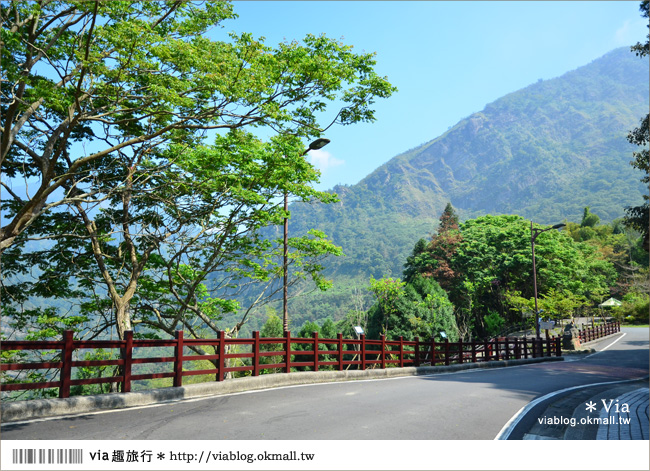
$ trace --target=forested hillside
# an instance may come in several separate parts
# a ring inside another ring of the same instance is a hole
[[[606,222],[622,216],[624,207],[640,203],[647,189],[640,181],[639,172],[629,165],[634,147],[626,141],[627,132],[636,127],[648,108],[648,62],[631,54],[628,48],[621,48],[558,78],[536,83],[487,105],[485,109],[459,122],[443,135],[392,159],[354,186],[337,186],[333,190],[341,200],[337,205],[292,205],[291,231],[295,234],[315,226],[330,235],[334,243],[341,245],[347,256],[331,263],[331,275],[400,275],[404,261],[414,242],[435,229],[439,215],[448,201],[456,208],[462,220],[484,214],[516,214],[543,224],[580,220],[584,207],[588,206]]]

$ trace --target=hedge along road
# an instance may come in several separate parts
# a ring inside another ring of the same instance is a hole
[[[504,425],[523,407],[536,398],[552,392],[579,385],[648,377],[648,329],[623,328],[621,333],[591,344],[600,353],[579,357],[568,357],[567,361],[422,376],[297,386],[235,394],[76,416],[2,424],[2,440],[64,439],[68,440],[113,439],[206,439],[210,440],[299,439],[494,439]]]

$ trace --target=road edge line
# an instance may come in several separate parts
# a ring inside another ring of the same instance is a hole
[[[494,439],[495,440],[508,440],[510,435],[519,423],[526,415],[531,410],[536,406],[545,401],[553,397],[570,391],[592,387],[599,386],[631,382],[647,379],[647,376],[643,378],[639,378],[609,382],[594,383],[590,384],[571,387],[549,393],[532,401],[528,404],[520,409],[502,428]]]
[[[589,355],[580,360],[584,360],[600,353],[606,350],[623,338],[628,333],[622,333],[622,335],[617,338],[611,343],[604,348],[593,353]]]

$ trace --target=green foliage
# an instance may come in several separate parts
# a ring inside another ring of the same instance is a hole
[[[543,311],[542,318],[558,321],[562,319],[572,318],[579,310],[579,309],[593,304],[593,302],[589,302],[584,295],[578,295],[567,290],[563,290],[559,291],[554,289],[550,289],[547,293],[543,294],[538,303],[539,308]]]
[[[41,190],[25,201],[12,193],[13,213],[7,215],[9,223],[0,228],[0,251],[6,248],[51,205],[96,201],[97,196],[107,196],[86,187],[95,177],[95,165],[110,165],[114,180],[129,182],[135,175],[119,175],[128,169],[140,171],[147,164],[165,168],[160,156],[172,148],[190,149],[202,143],[206,129],[228,130],[261,127],[280,135],[307,138],[318,137],[325,127],[320,123],[332,102],[337,102],[336,122],[344,125],[374,121],[373,100],[390,96],[396,89],[374,72],[374,54],[355,54],[351,47],[323,36],[307,35],[301,43],[295,41],[271,47],[247,33],[229,35],[228,41],[207,39],[206,32],[236,17],[230,2],[94,2],[59,1],[42,3],[12,1],[2,3],[2,111],[7,139],[2,140],[0,153],[3,172],[10,178],[37,177]],[[68,190],[62,200],[53,201],[56,189]],[[87,146],[70,152],[73,143],[81,140]]]
[[[205,32],[235,17],[228,2],[60,3],[11,2],[2,4],[3,50],[2,113],[8,127],[2,143],[2,172],[10,178],[34,178],[42,188],[28,201],[11,192],[1,205],[8,223],[0,229],[0,247],[10,275],[2,285],[2,301],[9,311],[11,327],[23,335],[28,327],[44,338],[58,335],[62,329],[71,327],[97,337],[136,328],[138,336],[170,335],[180,327],[193,337],[223,329],[236,337],[251,310],[274,297],[282,271],[282,246],[280,238],[266,238],[260,230],[281,224],[289,215],[279,202],[282,195],[304,202],[328,204],[338,200],[335,195],[313,189],[320,173],[304,158],[305,139],[317,138],[328,124],[322,121],[334,111],[339,125],[374,121],[373,100],[390,96],[395,88],[374,72],[374,54],[354,53],[351,47],[322,36],[307,35],[303,40],[269,46],[245,33],[222,40],[207,39]],[[332,283],[322,275],[324,257],[343,253],[322,231],[311,228],[289,239],[291,281],[310,280],[323,291]],[[23,308],[37,298],[67,303],[67,309]],[[206,130],[216,130],[213,143],[206,142]],[[223,326],[236,313],[239,322]],[[52,70],[43,77],[41,66]]]
[[[598,224],[599,224],[600,220],[599,216],[595,214],[591,213],[589,207],[585,207],[581,224],[579,225],[583,228],[592,228]]]
[[[498,335],[501,331],[503,327],[506,323],[506,319],[501,316],[496,312],[491,312],[484,317],[485,325],[486,336],[492,337]]]
[[[520,317],[513,312],[529,312],[534,310],[529,301],[533,296],[532,283],[532,256],[530,243],[531,235],[529,222],[518,216],[492,216],[488,215],[467,221],[460,226],[460,238],[449,261],[449,268],[460,275],[454,278],[442,278],[449,286],[448,293],[456,309],[456,316],[462,330],[473,331],[478,335],[489,335],[498,321],[497,315],[511,322],[518,322]],[[597,301],[617,277],[612,264],[598,256],[596,249],[587,243],[575,243],[570,237],[557,231],[547,231],[539,234],[536,240],[536,257],[538,292],[550,305],[559,293]],[[424,273],[431,272],[431,267],[422,266],[417,269]],[[555,306],[551,309],[556,312],[565,311],[564,307]],[[431,244],[434,244],[437,236],[433,236]]]
[[[632,324],[648,324],[650,321],[649,315],[650,311],[650,296],[646,293],[632,293],[623,298],[622,306],[613,308],[612,311],[615,318],[623,323]]]
[[[268,317],[260,332],[260,336],[264,338],[279,338],[283,336],[283,322],[278,316],[272,313],[269,313]],[[283,357],[281,356],[265,356],[260,358],[260,365],[281,363]],[[262,344],[260,347],[260,351],[264,352],[281,351],[283,347],[279,344]],[[283,370],[280,368],[263,368],[261,372],[263,374],[278,373]]]
[[[616,219],[610,224],[598,224],[591,227],[581,227],[574,223],[568,222],[565,229],[574,241],[586,243],[595,248],[599,257],[613,264],[617,272],[617,280],[615,285],[610,286],[610,295],[618,297],[625,295],[631,288],[633,282],[634,274],[639,268],[648,266],[648,258],[647,253],[643,248],[644,238],[642,234],[626,226],[623,219]]]
[[[38,370],[28,369],[15,371],[10,370],[4,371],[0,371],[0,380],[1,384],[34,383],[52,381],[56,374],[56,370]],[[0,363],[24,363],[52,361],[53,362],[60,361],[60,355],[53,351],[0,350]],[[58,388],[46,388],[41,389],[18,391],[3,391],[1,394],[2,401],[10,401],[49,398],[58,397]],[[9,340],[4,333],[0,333],[0,341]]]
[[[452,305],[438,283],[431,278],[416,276],[410,283],[402,282],[390,278],[378,280],[371,279],[371,289],[375,294],[378,302],[368,311],[368,338],[378,338],[383,334],[389,340],[397,340],[400,336],[407,340],[412,340],[416,337],[427,339],[433,337],[440,339],[440,331],[445,332],[450,340],[454,341],[458,339],[458,328],[455,322]]]
[[[370,321],[370,328],[368,335],[372,338],[377,338],[382,334],[387,336],[387,338],[392,339],[396,336],[402,335],[401,325],[403,321],[398,304],[400,300],[404,295],[403,287],[407,284],[397,279],[389,278],[383,278],[379,280],[370,279],[370,289],[375,296],[377,303],[371,310],[369,315]],[[398,333],[393,332],[397,327]]]
[[[306,321],[298,332],[296,336],[300,338],[313,338],[315,332],[319,338],[328,339],[335,339],[337,335],[335,323],[329,318],[323,321],[321,325],[312,321]],[[296,354],[293,359],[294,362],[310,362],[314,361],[314,355],[304,355]],[[314,351],[312,345],[298,343],[300,344],[294,344],[292,348],[296,351]],[[338,346],[331,344],[319,344],[318,351],[329,350],[336,350]],[[319,361],[332,361],[337,357],[330,355],[319,355]],[[301,367],[293,367],[292,370],[299,371],[313,370],[313,367]],[[319,367],[319,370],[334,370],[333,366],[326,365]]]
[[[425,240],[420,240],[413,249],[413,254],[407,259],[404,272],[405,280],[410,281],[417,273],[427,276],[432,276],[446,289],[450,288],[459,275],[451,266],[451,260],[455,256],[458,246],[462,241],[462,235],[459,230],[458,217],[452,205],[448,203],[440,218],[440,224],[436,233],[427,244]]]
[[[80,367],[76,369],[76,379],[91,379],[116,376],[118,369],[114,366],[98,366],[94,367]],[[111,383],[99,383],[101,384],[79,385],[71,386],[71,395],[89,395],[106,393],[110,392]],[[108,351],[100,348],[85,354],[83,360],[87,361],[94,360],[115,360],[119,357],[112,351]]]
[[[630,164],[635,168],[645,173],[641,180],[646,186],[650,183],[650,152],[647,147],[650,142],[650,128],[649,119],[650,115],[646,115],[639,126],[629,133],[628,140],[630,143],[645,147],[641,150],[633,153],[634,159]],[[649,249],[648,246],[649,234],[648,236],[649,218],[649,197],[646,192],[643,196],[645,201],[642,205],[626,208],[625,225],[638,231],[643,235],[643,247],[647,253]]]

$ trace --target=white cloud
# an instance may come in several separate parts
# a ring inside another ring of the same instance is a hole
[[[336,158],[332,156],[329,152],[322,150],[312,150],[308,155],[310,163],[323,172],[324,174],[328,169],[339,166],[344,164],[344,161]]]
[[[641,41],[646,36],[640,36],[638,31],[642,31],[647,25],[647,21],[640,19],[634,21],[628,20],[615,32],[614,39],[616,46],[631,45]]]

